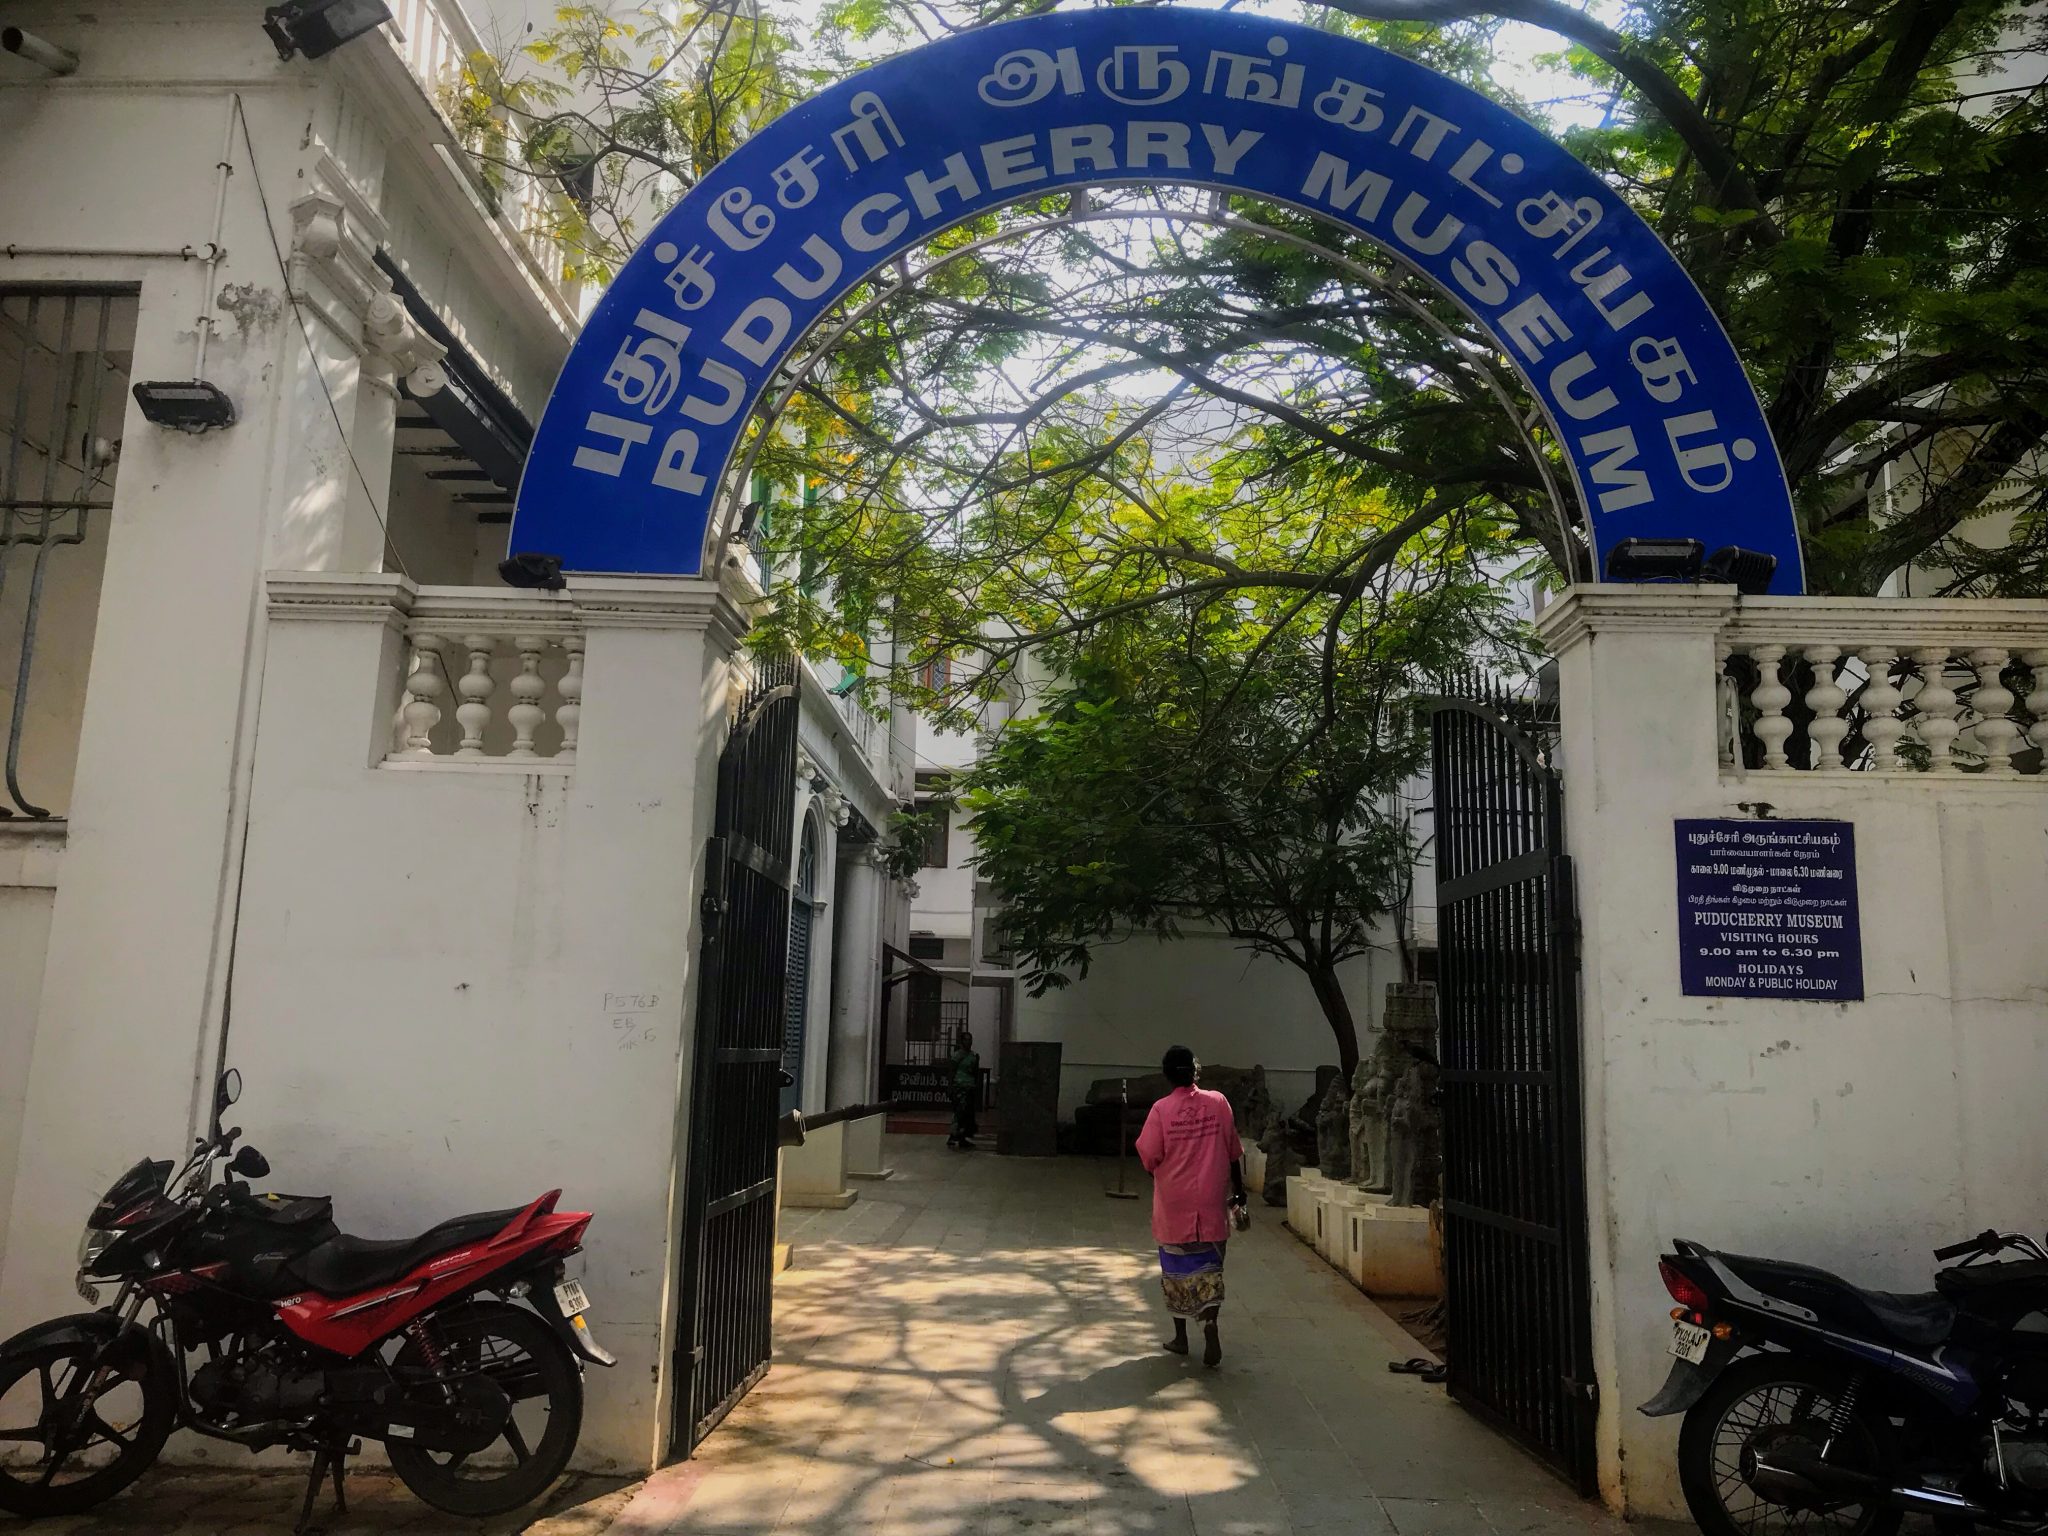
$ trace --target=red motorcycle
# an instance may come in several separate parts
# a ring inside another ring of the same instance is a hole
[[[228,1071],[217,1088],[212,1130],[175,1174],[169,1161],[142,1161],[120,1178],[95,1207],[79,1246],[78,1291],[97,1306],[103,1282],[116,1288],[110,1305],[41,1323],[0,1344],[0,1510],[28,1516],[77,1514],[124,1490],[152,1464],[175,1427],[259,1449],[282,1445],[314,1456],[297,1529],[304,1530],[322,1484],[331,1474],[337,1509],[344,1510],[343,1469],[364,1438],[382,1441],[395,1472],[422,1501],[455,1515],[501,1515],[540,1496],[568,1464],[581,1427],[583,1361],[609,1366],[615,1359],[590,1337],[583,1286],[565,1276],[564,1260],[579,1251],[591,1214],[557,1212],[558,1190],[520,1207],[453,1218],[414,1238],[380,1242],[339,1234],[328,1197],[255,1194],[242,1179],[267,1177],[268,1162],[219,1119],[240,1094],[239,1073]]]

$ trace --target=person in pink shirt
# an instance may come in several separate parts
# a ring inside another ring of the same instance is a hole
[[[1175,1045],[1165,1052],[1161,1065],[1172,1091],[1153,1105],[1135,1145],[1141,1163],[1154,1180],[1152,1228],[1158,1246],[1162,1288],[1175,1333],[1163,1346],[1172,1353],[1189,1352],[1188,1321],[1199,1318],[1205,1331],[1204,1365],[1214,1367],[1222,1359],[1217,1323],[1224,1297],[1223,1267],[1228,1234],[1249,1224],[1242,1174],[1242,1149],[1230,1104],[1223,1094],[1198,1087],[1199,1064],[1189,1047]]]

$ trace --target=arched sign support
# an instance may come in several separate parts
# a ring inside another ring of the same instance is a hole
[[[727,473],[711,526],[705,569],[715,569],[731,537],[743,493],[750,480],[769,426],[782,416],[811,373],[848,331],[906,290],[947,266],[992,246],[1082,224],[1156,219],[1231,230],[1281,242],[1317,256],[1398,304],[1472,366],[1486,389],[1511,420],[1516,420],[1557,524],[1561,548],[1570,560],[1586,554],[1573,535],[1564,500],[1547,458],[1527,432],[1533,423],[1519,421],[1517,408],[1490,362],[1412,296],[1388,284],[1381,275],[1333,249],[1289,231],[1273,229],[1223,212],[1162,208],[1078,211],[1059,218],[1033,221],[948,250],[821,329],[817,342],[793,368],[785,360],[775,395],[763,415],[763,430],[756,433],[736,467]]]
[[[1043,15],[948,38],[879,64],[773,121],[703,179],[626,263],[575,345],[547,405],[520,489],[512,547],[557,554],[569,570],[685,575],[703,570],[719,488],[752,409],[801,340],[859,281],[967,217],[1058,190],[1116,181],[1198,185],[1287,204],[1359,231],[1426,277],[1482,324],[1543,408],[1578,485],[1597,564],[1622,537],[1692,537],[1775,555],[1774,593],[1803,589],[1791,498],[1758,400],[1712,310],[1658,238],[1591,171],[1519,118],[1450,79],[1353,39],[1239,13],[1120,7]]]

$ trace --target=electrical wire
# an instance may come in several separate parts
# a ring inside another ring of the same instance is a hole
[[[336,425],[342,446],[361,488],[401,574],[411,580],[411,573],[392,535],[387,518],[349,441],[350,434],[329,386],[301,304],[292,289],[287,262],[277,236],[240,93],[233,94],[232,104],[249,160],[250,177],[262,208],[264,229],[274,256],[286,299],[292,309],[316,379]]]

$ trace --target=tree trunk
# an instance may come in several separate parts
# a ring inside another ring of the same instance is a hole
[[[1359,1058],[1356,1028],[1346,995],[1334,969],[1326,965],[1311,965],[1304,968],[1318,1001],[1335,1037],[1338,1050],[1338,1064],[1347,1084],[1354,1077]]]

